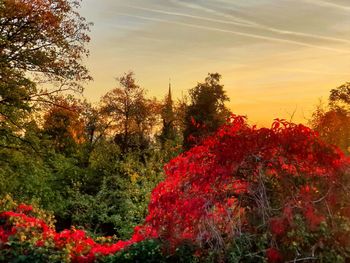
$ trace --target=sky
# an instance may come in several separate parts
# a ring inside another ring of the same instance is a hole
[[[96,102],[108,91],[118,86],[116,78],[122,76],[124,72],[133,71],[139,85],[146,89],[150,97],[163,98],[167,92],[170,77],[174,98],[180,98],[198,83],[203,81],[209,72],[219,72],[222,76],[222,82],[231,102],[226,103],[233,113],[247,116],[250,123],[268,127],[275,118],[283,118],[297,122],[306,123],[321,98],[326,103],[330,89],[337,87],[350,80],[350,0],[156,0],[83,0],[80,14],[95,24],[91,29],[90,56],[85,62],[89,69],[94,80],[86,85],[84,94],[91,101]]]

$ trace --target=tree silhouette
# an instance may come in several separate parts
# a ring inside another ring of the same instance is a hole
[[[191,102],[186,111],[183,148],[188,149],[200,142],[202,138],[211,134],[217,130],[220,126],[224,124],[229,115],[229,111],[225,106],[225,102],[229,100],[223,88],[223,85],[220,83],[221,75],[217,73],[209,73],[204,83],[198,83],[196,87],[192,88],[189,92]]]
[[[146,98],[144,89],[137,85],[132,72],[130,72],[118,79],[120,86],[107,93],[101,100],[101,113],[104,115],[105,121],[109,122],[110,130],[113,134],[114,140],[121,148],[123,153],[125,153],[132,149],[144,149],[148,147],[149,139],[149,134],[156,122],[156,116],[158,108],[157,102]]]
[[[318,106],[312,116],[310,123],[313,129],[319,132],[322,139],[329,143],[336,145],[340,148],[346,153],[349,153],[350,141],[350,83],[346,83],[331,90],[328,102],[328,107],[326,108],[321,105]]]

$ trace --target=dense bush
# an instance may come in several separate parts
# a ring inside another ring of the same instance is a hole
[[[216,255],[216,260],[245,260],[257,261],[267,258],[271,263],[287,260],[300,260],[304,258],[329,262],[336,260],[345,260],[350,258],[349,183],[348,171],[349,161],[340,150],[321,141],[316,133],[306,127],[277,120],[270,129],[257,129],[246,124],[244,118],[234,116],[229,124],[220,129],[216,135],[207,139],[203,144],[172,160],[166,167],[166,179],[153,190],[147,218],[144,226],[151,229],[173,249],[186,239],[199,247],[197,254],[204,257]]]
[[[137,154],[132,154],[121,156],[120,152],[115,153],[112,149],[119,148],[115,145],[107,145],[107,143],[100,146],[92,153],[90,167],[85,171],[90,171],[91,176],[81,183],[70,197],[70,212],[73,225],[83,226],[95,234],[116,235],[120,238],[127,239],[132,235],[134,227],[142,223],[147,214],[147,208],[151,191],[158,183],[163,178],[162,163],[159,159],[153,156],[147,159],[146,163],[139,162]]]

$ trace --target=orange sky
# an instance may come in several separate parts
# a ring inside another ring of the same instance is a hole
[[[346,0],[215,0],[208,1],[152,0],[84,0],[80,13],[96,25],[92,27],[90,48],[91,54],[86,63],[91,71],[94,81],[85,86],[85,96],[91,101],[97,102],[101,96],[117,85],[115,78],[130,70],[134,71],[139,84],[147,90],[149,95],[163,98],[167,90],[169,78],[171,78],[174,96],[179,97],[199,81],[203,81],[208,72],[219,72],[224,76],[222,81],[231,100],[228,105],[234,113],[247,115],[251,123],[268,126],[275,117],[290,119],[291,114],[295,111],[294,122],[306,122],[321,97],[326,101],[329,90],[350,80],[350,2]]]

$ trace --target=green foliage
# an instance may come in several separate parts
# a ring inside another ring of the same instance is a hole
[[[194,247],[190,244],[184,244],[178,248],[172,253],[168,253],[165,251],[164,244],[159,240],[154,239],[150,239],[132,245],[126,249],[116,253],[115,255],[105,257],[98,260],[99,263],[132,263],[136,262],[149,263],[166,263],[170,262],[177,263],[195,263],[200,262],[196,256],[194,256]]]
[[[197,86],[189,91],[191,102],[186,111],[184,137],[184,146],[186,150],[197,144],[205,137],[216,131],[220,126],[224,124],[229,116],[229,111],[225,106],[225,102],[229,101],[222,84],[220,84],[221,75],[217,73],[209,73],[204,83],[198,83]]]
[[[108,147],[101,148],[102,152],[99,152],[99,147],[92,153],[91,164],[92,174],[99,179],[99,186],[97,183],[94,190],[89,182],[90,187],[82,186],[80,191],[76,191],[72,199],[71,204],[72,222],[76,225],[88,226],[94,233],[115,234],[119,237],[124,238],[129,238],[132,233],[134,227],[142,222],[146,215],[149,197],[150,192],[154,187],[163,177],[161,170],[162,168],[156,160],[150,160],[145,164],[139,161],[137,156],[130,155],[126,156],[114,155],[112,153],[119,150],[116,145],[112,144]],[[90,193],[84,192],[84,188],[89,190]]]
[[[147,240],[135,244],[126,249],[119,252],[114,255],[102,258],[97,262],[104,263],[126,263],[131,262],[129,263],[138,262],[152,263],[158,262],[160,263],[165,262],[165,256],[163,255],[160,242],[156,240]]]
[[[246,233],[242,233],[241,235],[236,237],[230,248],[228,249],[227,256],[227,262],[234,263],[245,262],[249,263],[262,262],[266,262],[265,253],[265,249],[268,245],[268,239],[266,234],[257,235],[253,235]]]
[[[55,249],[54,249],[52,242],[47,241],[47,246],[37,246],[36,243],[39,237],[39,233],[33,224],[31,228],[22,228],[21,231],[12,236],[6,243],[0,244],[0,262],[19,263],[35,263],[54,262],[52,263],[65,262],[65,252]],[[43,220],[49,227],[53,227],[55,222],[54,218],[52,214],[39,208],[36,204],[29,206],[24,206],[30,208],[30,215],[35,217],[40,220]],[[14,211],[20,207],[18,203],[8,194],[4,198],[0,199],[0,211]]]
[[[0,155],[7,158],[0,162],[2,164],[0,170],[0,192],[2,196],[9,194],[13,196],[17,200],[24,202],[30,202],[37,201],[43,204],[48,204],[53,202],[55,198],[48,183],[50,180],[51,175],[40,158],[34,154],[29,156],[21,151],[10,151],[6,149],[0,149]]]

